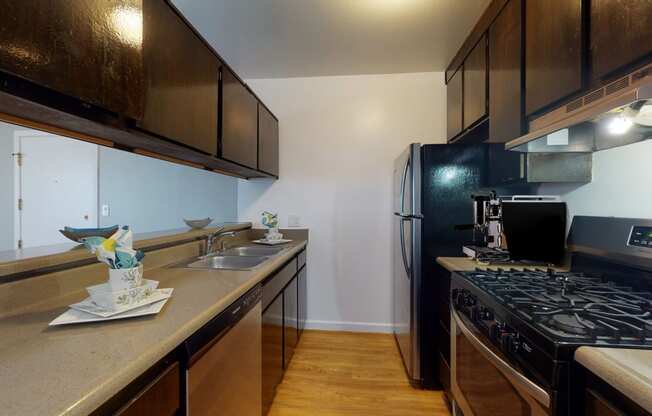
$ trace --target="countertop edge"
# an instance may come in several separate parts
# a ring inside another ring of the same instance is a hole
[[[648,379],[627,363],[612,354],[616,352],[633,351],[633,350],[584,346],[577,349],[574,356],[576,361],[624,395],[647,411],[652,413],[652,380]],[[646,360],[648,365],[652,365],[652,350],[634,350],[649,354],[649,360]]]
[[[79,416],[88,415],[113,397],[157,362],[163,358],[204,325],[223,311],[241,296],[280,268],[289,260],[307,247],[308,241],[303,241],[293,247],[286,253],[276,258],[267,266],[271,271],[262,274],[257,270],[253,270],[254,275],[248,281],[232,291],[228,296],[218,299],[212,307],[208,308],[201,314],[181,327],[167,339],[158,344],[130,365],[124,366],[120,372],[115,374],[77,402],[58,415],[63,416]]]

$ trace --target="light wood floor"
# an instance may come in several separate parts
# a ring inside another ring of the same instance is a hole
[[[415,416],[445,416],[449,415],[441,392],[428,391],[413,389],[408,382],[392,335],[336,332],[305,331],[283,381],[279,386],[269,416],[324,416],[349,415],[364,416],[368,415]]]

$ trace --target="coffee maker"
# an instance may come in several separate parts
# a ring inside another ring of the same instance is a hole
[[[491,191],[489,194],[479,195],[472,195],[473,203],[473,217],[474,221],[473,228],[473,244],[480,247],[497,248],[503,248],[503,242],[502,217],[501,198],[497,196],[495,191]]]

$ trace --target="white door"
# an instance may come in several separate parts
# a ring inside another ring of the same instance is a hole
[[[22,201],[16,217],[16,231],[23,248],[55,244],[69,241],[57,231],[65,226],[84,228],[98,227],[98,145],[32,130],[15,132],[17,150],[21,155],[21,163],[17,165],[17,198]]]

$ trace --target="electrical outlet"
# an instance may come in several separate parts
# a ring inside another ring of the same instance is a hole
[[[101,208],[101,214],[103,217],[107,217],[110,216],[110,208],[108,204],[103,204]]]
[[[296,215],[289,215],[288,218],[288,227],[300,227],[301,225],[301,223],[300,216]]]

